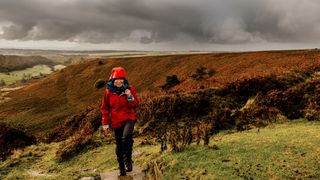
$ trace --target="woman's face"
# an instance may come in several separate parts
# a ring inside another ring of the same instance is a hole
[[[114,86],[118,87],[122,87],[124,84],[124,79],[115,79],[114,82]]]

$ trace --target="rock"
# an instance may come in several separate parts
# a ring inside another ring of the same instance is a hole
[[[95,180],[95,178],[93,177],[83,177],[78,180]]]

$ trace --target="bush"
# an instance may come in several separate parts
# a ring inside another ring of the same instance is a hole
[[[201,66],[197,68],[195,74],[192,74],[190,77],[194,80],[202,80],[206,78],[212,77],[216,72],[215,70],[211,68],[207,71],[206,70],[207,68],[203,66]]]
[[[177,75],[173,75],[171,76],[167,76],[166,79],[166,84],[160,87],[164,90],[166,90],[171,88],[179,84],[180,84],[180,80],[178,79]]]
[[[263,127],[273,122],[278,121],[283,122],[291,119],[306,118],[309,120],[320,120],[320,88],[320,82],[308,73],[302,72],[300,73],[288,74],[284,76],[259,77],[250,79],[238,80],[220,89],[205,89],[201,91],[169,93],[165,95],[151,97],[142,102],[138,110],[138,118],[141,124],[140,134],[147,134],[155,136],[159,135],[163,136],[167,133],[160,130],[165,129],[179,123],[191,123],[192,127],[196,127],[198,123],[206,121],[213,122],[213,130],[201,132],[206,128],[200,128],[199,133],[198,143],[202,137],[204,144],[208,144],[210,135],[216,131],[227,129],[235,129],[240,131],[256,127]],[[176,131],[168,134],[175,134],[171,137],[176,137],[176,141],[180,142],[178,131]],[[183,148],[178,145],[171,148],[178,151]],[[163,139],[161,142],[169,141],[169,135],[167,139]],[[166,144],[163,143],[162,150],[166,149]],[[173,129],[176,130],[181,128],[179,127]]]
[[[106,84],[107,82],[104,80],[100,79],[96,81],[94,87],[95,85],[95,88],[99,89],[103,88]]]
[[[93,140],[92,132],[88,132],[84,131],[81,132],[80,132],[74,136],[69,140],[64,142],[60,145],[55,157],[57,161],[57,162],[61,162],[66,161],[76,156],[85,150],[92,149],[100,146],[102,144]]]
[[[58,126],[47,133],[47,135],[41,140],[47,143],[63,141],[76,134],[82,131],[89,132],[94,132],[100,127],[101,123],[101,115],[99,106],[88,106],[87,109],[72,116],[67,119],[63,125]]]
[[[191,76],[193,80],[203,80],[206,74],[207,74],[205,70],[206,70],[206,67],[202,66],[201,66],[196,69],[196,73],[192,75]]]
[[[7,157],[11,155],[14,149],[23,148],[26,146],[28,146],[36,143],[36,138],[32,135],[27,134],[23,131],[15,128],[10,127],[7,125],[3,123],[0,123],[0,161],[5,160]]]
[[[75,116],[65,123],[65,125],[61,127],[58,127],[57,132],[53,132],[49,133],[51,137],[47,142],[52,142],[56,137],[56,140],[63,140],[70,136],[72,137],[60,145],[58,150],[56,153],[56,161],[60,162],[68,160],[73,157],[77,156],[80,153],[88,149],[91,149],[99,146],[102,144],[100,142],[94,141],[93,137],[94,133],[99,129],[101,121],[100,109],[96,107],[87,107],[87,110],[80,114]],[[63,133],[60,136],[59,133]]]

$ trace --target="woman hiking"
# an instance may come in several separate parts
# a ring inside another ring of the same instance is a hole
[[[125,176],[127,172],[132,172],[132,155],[133,137],[133,133],[134,125],[136,121],[136,116],[134,110],[139,104],[137,96],[136,91],[133,87],[129,85],[124,68],[120,67],[113,68],[109,79],[107,83],[107,88],[104,94],[101,106],[102,120],[104,135],[107,136],[109,132],[109,128],[113,128],[116,140],[116,153],[120,171],[119,176]]]

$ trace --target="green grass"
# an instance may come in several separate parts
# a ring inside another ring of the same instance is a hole
[[[59,147],[60,143],[42,144],[34,145],[27,147],[24,151],[18,150],[8,159],[1,164],[0,165],[0,179],[16,179],[20,178],[27,179],[73,179],[90,175],[96,175],[100,173],[116,170],[118,167],[115,152],[115,145],[107,142],[103,140],[103,145],[97,148],[89,150],[85,150],[81,153],[68,161],[58,163],[55,158],[55,154]],[[147,156],[159,150],[159,146],[156,145],[152,146],[139,146],[138,143],[141,140],[136,140],[134,147],[134,151],[133,158],[139,158],[135,164],[140,164],[142,159],[140,156]],[[44,176],[33,176],[31,173],[35,171],[43,175]]]
[[[24,70],[14,71],[10,72],[9,74],[1,73],[0,74],[0,79],[4,80],[7,85],[12,84],[23,79],[23,78],[30,79],[30,78],[40,76],[40,72],[42,74],[48,74],[52,73],[52,72],[51,68],[46,65],[37,65],[30,68],[28,68]]]
[[[165,179],[197,178],[212,179],[265,179],[274,178],[279,179],[302,178],[310,178],[315,179],[320,178],[320,122],[313,122],[298,121],[282,124],[272,125],[259,131],[255,129],[248,131],[229,134],[227,133],[220,133],[213,137],[208,147],[201,147],[193,145],[180,153],[166,153],[162,154],[159,161],[167,164],[163,169]],[[209,148],[216,146],[220,149]]]
[[[22,79],[22,77],[15,76],[13,75],[9,75],[2,73],[0,73],[0,80],[4,80],[4,81],[6,84],[7,85],[11,84],[17,81]]]
[[[142,139],[136,137],[134,145],[134,165],[138,165],[143,169],[147,169],[149,162],[156,162],[158,166],[161,170],[163,179],[251,179],[291,179],[295,178],[310,179],[320,179],[320,122],[308,122],[304,120],[298,120],[300,121],[288,122],[281,124],[274,124],[262,129],[253,129],[249,131],[239,132],[224,131],[212,137],[208,147],[193,145],[189,146],[183,151],[178,153],[174,152],[165,152],[159,153],[160,145],[139,145]],[[17,178],[34,179],[70,179],[77,178],[88,175],[96,175],[100,173],[116,170],[117,166],[114,144],[109,144],[105,140],[101,140],[103,145],[94,149],[89,149],[84,151],[77,156],[67,161],[59,163],[55,160],[55,155],[60,143],[42,144],[35,145],[28,147],[23,151],[19,150],[8,159],[0,164],[0,179],[13,179]],[[32,176],[31,171],[37,172],[38,176]],[[96,133],[96,140],[101,141],[99,138],[99,133]]]

